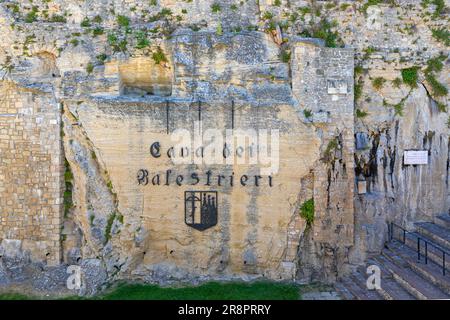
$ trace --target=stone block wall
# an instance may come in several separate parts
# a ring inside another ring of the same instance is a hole
[[[62,150],[60,132],[60,110],[59,105],[51,95],[21,88],[5,82],[0,85],[0,241],[7,242],[11,240],[18,240],[18,249],[29,254],[32,260],[45,261],[50,264],[58,264],[60,260],[60,237],[62,205],[63,179]]]

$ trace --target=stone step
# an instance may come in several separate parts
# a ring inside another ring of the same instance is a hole
[[[427,264],[425,264],[425,260],[418,261],[416,252],[408,247],[398,242],[390,242],[388,245],[388,249],[383,251],[383,255],[384,254],[392,259],[394,255],[395,256],[399,256],[406,262],[407,266],[413,270],[427,280],[431,282],[436,286],[446,293],[450,295],[450,271],[444,276],[442,271],[442,267],[429,260]]]
[[[351,276],[349,276],[344,278],[340,281],[342,285],[346,288],[348,292],[350,292],[353,297],[353,300],[373,300],[373,298],[372,294],[368,294],[368,290],[363,288],[358,284],[358,280]]]
[[[391,273],[380,263],[370,259],[367,264],[377,265],[380,269],[381,273],[381,287],[377,292],[386,300],[415,300],[415,297],[408,293],[399,283],[395,281]]]
[[[406,262],[402,261],[400,257],[396,257],[392,260],[383,255],[381,255],[373,259],[382,265],[392,274],[394,279],[407,291],[416,298],[421,300],[434,299],[446,299],[450,298],[447,294],[443,292],[432,284],[421,277],[409,268],[403,266],[407,265]]]
[[[448,229],[449,231],[450,229],[450,214],[444,214],[437,216],[435,219],[435,223],[440,226]]]
[[[445,248],[450,252],[450,231],[445,228],[429,222],[420,222],[415,224],[416,228],[416,232],[429,238],[441,246]]]
[[[355,272],[349,277],[354,280],[354,283],[358,285],[362,291],[366,294],[369,300],[383,300],[383,297],[376,291],[378,290],[369,290],[366,283],[367,279],[367,275],[365,275],[359,272]]]
[[[351,293],[341,281],[338,282],[334,284],[334,286],[335,289],[341,297],[345,300],[357,300],[355,296]]]
[[[428,245],[428,259],[434,262],[439,265],[442,265],[443,259],[443,255],[442,251],[446,251],[446,259],[445,263],[447,270],[450,270],[450,252],[446,248],[441,246],[431,239],[430,238],[418,233],[412,232],[407,235],[406,238],[405,244],[417,253],[417,238],[420,237],[433,245]],[[425,246],[424,241],[421,241],[421,259],[425,252]],[[402,243],[401,241],[398,242]]]

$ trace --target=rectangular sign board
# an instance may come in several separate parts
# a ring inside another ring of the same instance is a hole
[[[405,151],[404,154],[404,164],[407,165],[413,165],[428,164],[428,152],[427,150],[423,150],[417,151],[409,150],[411,151]]]

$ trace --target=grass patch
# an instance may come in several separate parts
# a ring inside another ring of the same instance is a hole
[[[17,293],[3,293],[5,294],[0,294],[0,300],[28,300],[32,299],[32,297]]]
[[[210,282],[194,287],[166,288],[162,288],[155,285],[127,284],[122,284],[118,286],[111,291],[99,297],[102,300],[187,300],[250,300],[296,300],[300,299],[300,295],[299,286],[291,284],[277,283],[260,281],[251,283],[232,282],[226,283]]]
[[[266,281],[257,281],[255,282],[210,282],[197,286],[175,287],[160,287],[156,285],[120,283],[101,294],[90,298],[75,296],[70,296],[62,298],[54,297],[50,297],[29,296],[17,293],[8,293],[0,294],[0,300],[30,300],[51,299],[74,300],[297,300],[301,299],[301,292],[307,292],[330,289],[319,287],[314,284],[300,286],[292,283],[282,283]]]

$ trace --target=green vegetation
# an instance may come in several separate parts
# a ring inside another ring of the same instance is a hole
[[[432,58],[427,61],[427,67],[425,71],[426,73],[435,72],[440,72],[443,68],[443,62],[446,58],[446,56],[442,55],[437,56],[439,57]]]
[[[106,60],[109,57],[104,53],[101,54],[96,56],[97,60],[103,64]]]
[[[394,114],[399,116],[403,116],[403,112],[404,106],[403,101],[399,103],[394,105],[393,107],[394,109]]]
[[[436,78],[435,74],[440,72],[443,68],[443,62],[447,58],[442,54],[438,56],[427,61],[427,67],[425,70],[425,78],[428,84],[431,86],[432,96],[436,97],[440,97],[448,95],[448,90],[445,85],[440,83]]]
[[[97,23],[102,23],[102,19],[101,16],[97,15],[93,18],[92,22]]]
[[[115,212],[114,212],[108,217],[107,222],[105,229],[105,245],[111,238],[111,232],[112,226],[116,217],[117,213]]]
[[[155,64],[160,64],[162,62],[168,62],[168,61],[164,53],[160,47],[158,47],[156,53],[155,51],[152,55],[152,57],[155,62]]]
[[[277,7],[281,6],[281,0],[275,0],[273,3],[274,6],[279,6]]]
[[[435,5],[435,9],[433,13],[433,17],[437,17],[440,15],[445,13],[446,8],[445,1],[443,0],[422,0],[421,4],[423,8],[427,8],[428,6],[432,4]]]
[[[220,36],[221,35],[223,34],[222,24],[219,22],[216,29],[216,34]]]
[[[340,6],[340,10],[343,11],[347,10],[347,7],[348,9],[351,5],[348,3],[342,3]]]
[[[39,11],[38,8],[39,7],[33,6],[31,10],[25,17],[25,22],[27,23],[31,23],[37,20],[37,15]]]
[[[300,300],[302,292],[321,291],[330,290],[330,288],[320,284],[300,285],[286,283],[263,281],[256,281],[254,282],[210,282],[202,284],[198,286],[172,287],[161,287],[154,285],[136,284],[118,283],[107,291],[102,294],[89,298],[74,296],[64,298],[63,300],[83,300],[87,299],[98,300]],[[48,299],[48,297],[37,297],[14,293],[8,293],[4,294],[0,294],[0,300],[19,300]]]
[[[447,125],[449,129],[450,128],[450,115],[447,121]]]
[[[450,46],[450,31],[444,27],[440,28],[432,29],[432,36],[437,40],[444,43],[446,46]]]
[[[368,7],[375,5],[377,5],[384,2],[382,1],[384,0],[367,0],[367,2],[362,6],[362,10],[364,13],[368,13],[367,12]]]
[[[270,11],[265,11],[262,17],[265,20],[271,20],[273,17],[273,13],[269,12]]]
[[[107,37],[109,45],[111,46],[114,52],[126,52],[127,50],[127,45],[128,43],[126,39],[123,39],[119,41],[119,39],[116,34],[112,33],[107,35],[109,36]]]
[[[119,26],[124,27],[128,27],[130,23],[130,19],[127,17],[122,15],[118,15],[117,18],[117,22]]]
[[[0,300],[28,300],[33,299],[33,297],[27,296],[23,294],[15,293],[3,293],[5,294],[0,294]]]
[[[57,14],[53,15],[49,21],[55,23],[66,23],[67,21],[67,20],[64,16],[60,15],[55,15]]]
[[[221,7],[219,3],[215,2],[217,3],[213,3],[211,6],[211,10],[213,13],[217,13],[221,11]]]
[[[107,300],[183,300],[187,299],[191,300],[265,300],[269,299],[278,300],[296,300],[300,299],[300,289],[298,285],[259,281],[250,283],[236,282],[223,283],[213,282],[206,283],[195,287],[167,288],[163,288],[153,285],[125,284],[119,285],[112,291],[101,296],[100,299]]]
[[[399,88],[400,87],[402,83],[402,78],[401,80],[398,76],[396,79],[392,80],[392,83],[395,88]]]
[[[80,24],[81,27],[86,28],[90,27],[91,25],[91,23],[88,17],[85,17]]]
[[[291,58],[291,54],[290,52],[286,50],[282,50],[280,54],[280,58],[282,62],[287,63],[289,63]]]
[[[307,37],[319,38],[324,40],[326,47],[330,47],[334,48],[342,45],[343,43],[338,34],[337,31],[331,31],[336,27],[337,23],[336,21],[330,22],[326,19],[322,19],[316,24],[312,26],[310,30],[306,30],[300,34],[300,36]]]
[[[105,34],[104,33],[104,29],[101,27],[97,27],[93,29],[92,32],[93,36],[95,37],[101,35]]]
[[[338,148],[339,147],[338,140],[339,139],[335,138],[331,140],[330,140],[325,151],[324,152],[323,161],[328,162],[330,162],[334,159],[333,154]]]
[[[410,67],[412,68],[403,69],[401,72],[403,82],[413,88],[417,87],[418,77],[418,67]]]
[[[135,36],[137,41],[136,46],[137,49],[142,49],[148,47],[150,44],[150,40],[148,40],[146,33],[143,31],[138,31]]]
[[[94,69],[94,65],[90,62],[89,62],[86,67],[86,71],[89,75],[90,74],[92,73]]]
[[[150,0],[150,5],[155,6],[157,6],[157,0]]]
[[[427,75],[426,73],[426,79],[427,81],[430,85],[432,89],[432,95],[436,97],[440,97],[445,96],[448,94],[448,90],[445,86],[438,81],[432,73],[428,73]]]
[[[447,106],[443,103],[437,102],[437,107],[440,112],[447,112]]]
[[[75,39],[71,39],[70,42],[75,48],[79,43],[79,40],[74,38]]]
[[[311,110],[309,109],[305,109],[304,108],[303,113],[306,119],[307,118],[311,118],[312,116],[313,115]]]
[[[369,114],[365,111],[360,109],[356,109],[356,117],[359,118],[363,118],[367,116]]]
[[[384,85],[386,81],[387,80],[382,77],[377,77],[372,80],[372,85],[376,90],[380,90]]]
[[[312,198],[303,203],[300,208],[300,216],[306,220],[308,226],[310,226],[313,224],[314,220],[314,199]]]
[[[65,185],[65,189],[63,197],[64,211],[64,217],[68,217],[67,216],[70,210],[73,206],[72,194],[73,186],[73,176],[72,172],[70,168],[69,162],[65,158],[65,168],[64,177]]]
[[[355,101],[358,101],[362,95],[362,82],[361,84],[358,80],[358,82],[355,82],[354,87],[354,97]]]

